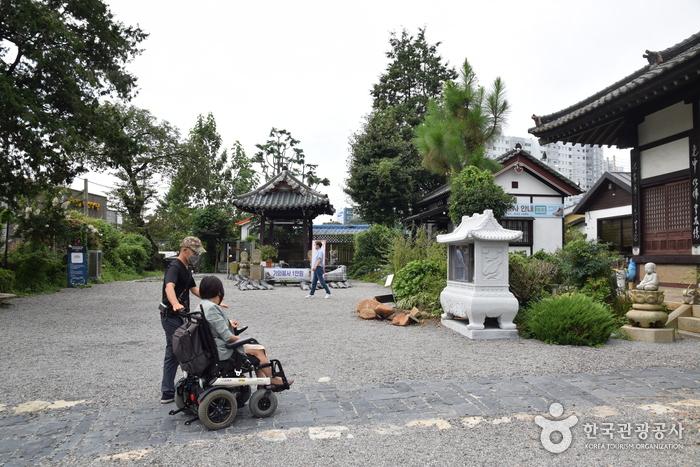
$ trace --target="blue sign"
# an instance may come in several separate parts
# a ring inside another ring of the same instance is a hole
[[[507,211],[504,217],[546,217],[550,218],[563,217],[563,204],[549,204],[527,203],[518,203],[511,209]]]
[[[88,280],[88,261],[87,249],[82,246],[68,246],[67,263],[68,287],[74,287],[80,285],[86,285]]]

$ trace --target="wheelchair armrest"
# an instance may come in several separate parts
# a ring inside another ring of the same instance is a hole
[[[235,349],[243,345],[248,344],[258,344],[257,340],[251,337],[252,338],[241,339],[234,342],[228,342],[225,344],[226,348],[231,349]]]

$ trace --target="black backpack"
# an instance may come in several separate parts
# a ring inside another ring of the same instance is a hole
[[[202,310],[200,318],[194,319],[191,314],[184,324],[177,328],[173,335],[172,342],[173,352],[183,370],[190,374],[201,375],[206,371],[211,362],[211,352],[206,340],[208,336],[208,325]]]

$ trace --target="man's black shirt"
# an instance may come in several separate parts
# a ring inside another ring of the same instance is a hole
[[[172,310],[172,306],[168,300],[165,291],[165,286],[169,283],[174,283],[175,293],[179,302],[189,311],[189,289],[196,286],[192,273],[182,261],[175,259],[170,264],[165,274],[162,291],[162,303],[169,306]]]

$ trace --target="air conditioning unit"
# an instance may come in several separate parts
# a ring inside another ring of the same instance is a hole
[[[102,266],[103,252],[100,250],[88,250],[88,279],[101,279]]]

